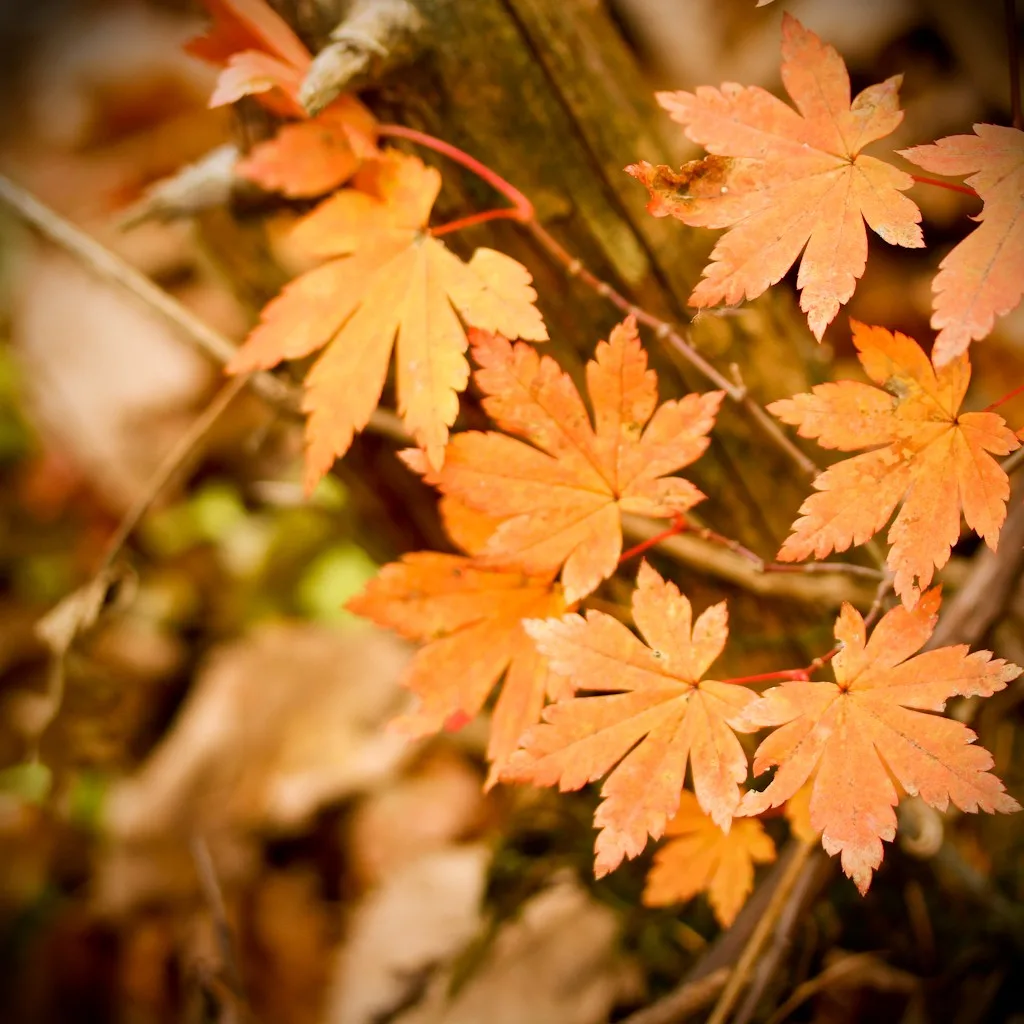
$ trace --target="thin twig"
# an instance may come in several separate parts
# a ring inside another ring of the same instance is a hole
[[[377,128],[378,136],[384,137],[402,138],[423,146],[448,157],[471,171],[508,199],[519,212],[520,218],[525,221],[534,218],[534,209],[531,201],[510,183],[485,164],[453,145],[421,131],[396,124],[380,124]]]
[[[194,834],[190,841],[190,847],[201,888],[212,918],[223,967],[225,980],[232,994],[240,1004],[244,1003],[244,993],[239,959],[237,955],[232,931],[227,916],[226,905],[207,842],[201,834]]]
[[[728,967],[724,966],[703,977],[685,983],[655,1003],[630,1015],[620,1024],[676,1024],[711,1003],[726,984],[730,971]]]
[[[973,189],[967,186],[925,176],[910,174],[911,178],[917,183],[939,187],[971,196],[975,198],[979,198],[978,193]]]
[[[481,224],[504,219],[517,221],[521,219],[519,211],[514,208],[505,207],[481,212],[464,217],[430,229],[429,234],[435,238]]]
[[[775,671],[740,677],[734,677],[721,680],[722,682],[732,684],[745,684],[775,681],[809,681],[813,673],[827,664],[839,653],[841,647],[836,645],[825,654],[815,658],[806,666],[801,668]],[[885,596],[892,586],[892,578],[886,578],[879,583],[873,602],[864,620],[865,628],[870,627],[878,616]]]
[[[995,401],[986,406],[982,411],[989,412],[997,408],[1003,404],[1024,393],[1024,384],[1021,384],[1005,394]]]
[[[247,376],[243,375],[231,379],[225,384],[177,441],[148,480],[143,491],[121,521],[105,552],[104,559],[94,575],[98,576],[109,572],[115,559],[135,528],[174,475],[213,426],[232,401],[248,383]]]
[[[815,850],[794,886],[786,906],[780,915],[770,946],[760,958],[757,969],[737,1010],[733,1024],[745,1024],[752,1019],[767,985],[778,976],[779,968],[791,948],[793,933],[798,923],[804,919],[803,914],[816,900],[835,871],[836,860],[824,855],[824,850]]]
[[[734,967],[727,983],[711,1015],[706,1024],[724,1024],[748,981],[748,977],[764,946],[788,902],[790,895],[800,880],[809,856],[818,845],[817,841],[795,840],[796,846],[786,870]]]
[[[878,580],[885,575],[884,570],[852,563],[839,562],[782,563],[776,562],[763,565],[763,572],[770,573],[825,574],[835,573],[858,576],[868,579]]]
[[[631,302],[609,284],[593,275],[577,258],[572,256],[535,220],[524,221],[524,226],[541,246],[564,267],[569,275],[578,279],[604,298],[622,312],[635,316],[638,322],[651,328],[658,339],[675,351],[717,388],[721,389],[731,401],[739,405],[765,436],[789,458],[804,475],[812,477],[821,472],[821,468],[789,439],[775,420],[757,403],[753,401],[744,385],[730,380],[704,359],[689,340],[672,324],[652,314]]]
[[[820,565],[835,567],[829,571],[766,572],[738,553],[689,531],[660,538],[657,549],[681,564],[718,577],[753,593],[768,597],[789,598],[817,605],[837,607],[846,601],[863,607],[870,602],[874,590],[865,585],[879,578],[878,570],[859,571],[864,567],[857,567],[855,572],[850,571],[847,563],[811,563],[803,568]],[[652,520],[632,514],[622,514],[623,534],[633,542],[646,540],[659,531]]]
[[[618,559],[618,564],[620,565],[646,552],[668,538],[688,530],[688,523],[683,516],[677,515],[674,519],[671,526],[649,537],[623,552]]]

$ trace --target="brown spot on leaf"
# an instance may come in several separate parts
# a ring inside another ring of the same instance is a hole
[[[728,181],[736,162],[733,158],[709,155],[702,159],[690,161],[682,165],[678,172],[665,165],[653,165],[645,161],[625,167],[626,172],[646,185],[651,195],[647,210],[655,216],[677,215],[693,200],[719,197],[728,191]]]

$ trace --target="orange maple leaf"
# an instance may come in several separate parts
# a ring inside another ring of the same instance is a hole
[[[813,776],[809,824],[822,833],[822,845],[829,854],[841,853],[842,868],[864,894],[883,856],[882,840],[891,841],[895,836],[898,794],[893,778],[906,794],[917,795],[928,804],[944,811],[950,800],[963,811],[1012,812],[1020,808],[990,771],[994,760],[986,749],[973,745],[977,735],[961,723],[924,712],[941,711],[952,696],[990,696],[1019,675],[1022,669],[983,652],[968,653],[967,645],[940,648],[912,657],[932,635],[937,619],[941,592],[936,588],[924,593],[913,612],[899,604],[882,618],[866,643],[864,619],[850,604],[843,604],[834,632],[841,649],[832,661],[836,682],[787,682],[770,690],[746,709],[745,722],[754,727],[780,727],[763,741],[755,754],[755,776],[778,764],[772,783],[762,792],[746,793],[739,812],[753,816],[790,798]]]
[[[311,57],[307,49],[284,20],[262,0],[202,0],[214,19],[211,28],[203,35],[190,40],[185,46],[186,51],[207,62],[223,67],[209,105],[214,107],[231,103],[246,95],[254,95],[271,111],[290,116],[306,116],[298,98],[298,90],[310,66]]]
[[[811,825],[810,812],[810,806],[813,787],[812,781],[808,781],[785,803],[784,815],[794,836],[806,843],[816,842],[820,837],[820,831]]]
[[[228,365],[228,373],[246,372],[327,348],[306,377],[303,408],[309,415],[306,428],[306,488],[310,491],[336,458],[344,454],[379,402],[397,334],[396,382],[399,413],[435,468],[443,463],[449,428],[458,413],[458,394],[468,381],[467,338],[455,310],[471,325],[537,341],[548,338],[526,268],[492,249],[478,248],[467,265],[425,230],[440,184],[440,174],[415,158],[390,151],[381,160],[365,165],[355,180],[360,187],[342,190],[321,204],[298,225],[293,235],[298,245],[319,256],[338,256],[292,281],[262,312],[261,321]]]
[[[824,447],[847,451],[865,448],[872,450],[833,465],[814,480],[814,487],[777,558],[794,562],[814,554],[817,558],[864,542],[885,526],[898,502],[903,504],[887,535],[891,548],[886,562],[895,575],[894,588],[909,608],[945,562],[960,533],[961,509],[969,526],[995,551],[1009,493],[1008,478],[992,455],[1006,455],[1021,443],[998,414],[991,412],[959,412],[970,378],[970,365],[965,353],[937,371],[913,338],[852,321],[854,342],[866,374],[885,390],[851,380],[815,386],[811,393],[771,403],[769,411]]]
[[[931,326],[939,330],[932,355],[936,365],[943,365],[966,349],[972,340],[979,340],[991,332],[996,316],[1006,314],[1018,305],[1024,292],[1024,147],[1024,132],[1015,128],[986,124],[975,124],[975,135],[950,136],[932,144],[899,151],[910,161],[930,171],[945,175],[971,175],[964,180],[985,202],[977,219],[981,224],[944,257],[932,285],[935,296]]]
[[[238,173],[267,191],[279,191],[288,196],[298,198],[322,195],[349,180],[365,160],[380,156],[376,143],[376,121],[368,109],[353,96],[341,96],[314,118],[283,125],[273,138],[256,144],[235,166]]]
[[[734,821],[729,832],[725,832],[702,811],[695,796],[684,789],[679,810],[666,827],[665,834],[672,838],[656,854],[646,880],[642,901],[649,906],[663,906],[686,902],[705,891],[718,921],[724,929],[731,925],[753,888],[754,865],[775,861],[775,845],[758,821],[750,819]]]
[[[561,614],[566,608],[560,589],[550,577],[481,567],[468,557],[432,552],[416,552],[382,568],[363,593],[347,602],[347,609],[424,644],[407,669],[402,683],[420,698],[416,711],[395,720],[393,727],[409,736],[429,735],[447,726],[465,724],[479,713],[499,679],[505,678],[493,711],[487,755],[491,765],[487,786],[493,785],[526,728],[537,722],[546,696],[556,699],[567,694],[563,681],[547,671],[546,663],[522,628],[522,619]],[[472,544],[480,542],[489,524],[450,506],[444,509],[446,524],[454,538]]]
[[[573,381],[550,356],[541,358],[533,348],[480,332],[473,334],[473,356],[480,366],[473,378],[485,396],[483,406],[498,426],[530,443],[496,432],[462,432],[451,439],[443,470],[426,479],[473,507],[503,519],[482,553],[496,564],[516,564],[530,572],[547,572],[563,564],[562,581],[568,602],[581,599],[615,571],[622,547],[621,510],[663,518],[677,515],[705,497],[690,481],[668,475],[695,461],[705,451],[723,393],[718,391],[658,404],[656,374],[650,369],[632,316],[612,330],[608,342],[600,342],[585,371],[594,412],[594,426]]]
[[[800,304],[817,339],[851,295],[867,261],[867,238],[864,221],[887,242],[908,247],[923,247],[919,209],[901,192],[913,186],[912,176],[860,151],[868,144],[889,135],[902,120],[897,96],[901,75],[866,89],[851,102],[849,76],[840,55],[787,13],[782,26],[782,80],[798,111],[761,88],[727,83],[720,88],[701,87],[695,92],[658,92],[657,99],[691,140],[705,146],[711,156],[685,165],[678,175],[669,168],[642,162],[625,169],[648,186],[652,196],[648,209],[656,216],[674,215],[690,226],[731,229],[715,245],[708,268],[688,301],[701,308],[756,297],[782,278],[804,249],[798,279]]]
[[[726,831],[740,802],[739,784],[747,778],[747,758],[733,730],[749,731],[741,712],[757,696],[743,686],[701,679],[723,648],[728,634],[725,602],[709,607],[693,622],[690,601],[645,562],[640,569],[632,601],[633,617],[649,648],[618,620],[598,611],[525,624],[553,671],[569,678],[576,691],[599,691],[605,695],[574,697],[545,708],[542,723],[527,732],[503,777],[572,791],[607,774],[594,824],[602,829],[596,840],[595,873],[600,877],[643,850],[648,836],[659,838],[678,808],[689,761],[697,802]]]

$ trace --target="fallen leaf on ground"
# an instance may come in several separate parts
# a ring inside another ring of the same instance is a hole
[[[338,958],[324,1016],[325,1024],[374,1024],[405,1019],[401,1009],[409,1006],[437,972],[477,935],[484,925],[481,910],[490,853],[486,845],[454,846],[419,858],[397,872],[356,907],[349,922],[347,938]]]
[[[684,790],[681,796],[680,809],[664,831],[669,840],[656,854],[646,882],[643,899],[648,906],[662,906],[687,902],[700,893],[706,892],[719,924],[725,929],[731,925],[753,888],[754,865],[772,862],[775,858],[775,845],[757,820],[736,820],[728,833],[723,832],[701,809],[694,795]]]
[[[680,172],[643,162],[625,168],[651,190],[650,212],[657,216],[673,215],[690,226],[730,229],[718,240],[703,278],[690,297],[690,305],[703,307],[755,298],[781,279],[803,251],[797,283],[810,328],[817,339],[851,296],[867,262],[867,238],[864,221],[888,243],[911,247],[923,247],[919,208],[901,193],[913,185],[912,176],[860,151],[868,144],[888,136],[903,119],[898,106],[899,75],[864,90],[851,102],[849,75],[839,54],[787,13],[782,16],[782,79],[797,111],[760,87],[726,83],[720,88],[658,93],[656,98],[691,140],[705,146],[710,156],[683,166]]]
[[[728,830],[740,801],[739,785],[747,778],[747,758],[733,730],[750,731],[741,712],[757,695],[743,686],[701,679],[723,649],[728,635],[725,602],[707,608],[694,622],[689,600],[645,562],[641,566],[632,603],[634,619],[649,648],[618,620],[599,611],[528,623],[526,628],[554,671],[568,678],[577,691],[597,691],[606,695],[575,697],[547,707],[543,723],[528,731],[503,776],[509,780],[574,790],[607,774],[594,822],[597,828],[595,873],[600,877],[643,850],[649,836],[659,838],[678,808],[689,762],[697,801],[723,830]]]
[[[655,517],[671,517],[688,509],[705,497],[690,481],[669,475],[695,461],[706,449],[723,393],[716,391],[658,404],[657,380],[639,338],[632,316],[613,329],[607,342],[600,342],[586,370],[594,424],[571,378],[549,357],[540,357],[533,348],[482,332],[473,333],[473,355],[479,366],[473,378],[484,395],[484,408],[501,429],[524,440],[496,432],[462,432],[451,440],[442,471],[427,474],[427,481],[470,506],[501,520],[480,556],[496,565],[515,565],[529,572],[553,572],[563,565],[562,580],[567,603],[581,599],[615,571],[622,548],[621,512],[632,512]]]
[[[993,456],[1005,455],[1019,447],[1019,441],[996,412],[959,412],[970,380],[970,364],[965,353],[937,371],[913,338],[853,321],[853,339],[865,372],[880,387],[849,381],[819,385],[810,392],[772,403],[767,410],[826,448],[848,451],[866,447],[871,450],[833,465],[814,480],[815,492],[801,505],[799,517],[777,556],[782,561],[797,561],[813,555],[819,557],[863,543],[884,527],[898,503],[903,504],[887,534],[891,546],[886,563],[894,575],[894,589],[910,609],[931,581],[935,570],[945,565],[960,534],[961,510],[968,524],[995,551],[1009,496],[1009,479]]]
[[[1024,153],[1024,132],[1016,128],[987,124],[975,124],[975,134],[951,136],[932,144],[899,151],[910,161],[931,172],[946,175],[969,175],[964,182],[976,191],[985,204],[977,219],[980,225],[943,258],[932,286],[935,297],[931,326],[939,330],[932,355],[937,366],[944,365],[966,350],[972,340],[979,340],[991,334],[996,317],[1008,313],[1018,305],[1024,292]]]
[[[98,888],[104,905],[121,908],[143,899],[164,898],[167,881],[159,866],[179,863],[186,893],[195,885],[195,871],[186,842],[192,834],[209,835],[219,869],[226,878],[235,873],[222,851],[229,851],[231,863],[244,864],[252,851],[246,840],[255,831],[293,830],[305,825],[320,807],[382,782],[410,757],[411,750],[407,742],[384,731],[383,725],[404,703],[398,680],[410,654],[405,645],[369,627],[341,632],[312,624],[284,623],[265,626],[216,652],[204,669],[168,733],[134,776],[117,783],[109,793],[104,816],[109,852],[99,871]]]
[[[357,881],[362,887],[379,883],[424,854],[479,834],[490,820],[488,805],[482,792],[479,770],[462,757],[442,749],[414,770],[373,791],[361,800],[353,812],[348,830],[348,858]]]
[[[934,632],[940,601],[938,588],[924,593],[912,612],[899,605],[882,617],[867,640],[863,616],[847,603],[836,620],[835,637],[840,649],[832,661],[837,682],[787,682],[770,690],[744,711],[748,726],[777,728],[759,745],[754,762],[755,776],[779,766],[767,789],[745,794],[739,813],[755,815],[789,800],[811,778],[810,826],[822,834],[822,845],[830,855],[840,854],[843,869],[864,894],[883,856],[882,840],[892,841],[896,828],[895,807],[902,792],[920,797],[926,804],[944,811],[951,801],[963,811],[1014,812],[1020,807],[990,770],[994,762],[988,751],[974,744],[977,735],[960,722],[935,715],[952,696],[991,696],[1020,674],[1022,670],[984,651],[969,653],[966,645],[936,649],[914,656]]]
[[[389,151],[385,158],[365,166],[354,181],[358,187],[342,190],[324,202],[295,228],[298,244],[317,256],[334,258],[294,280],[263,310],[262,320],[229,364],[229,372],[241,373],[306,356],[324,346],[328,346],[306,377],[302,409],[308,413],[305,486],[310,491],[335,460],[347,451],[355,433],[366,425],[380,398],[397,335],[396,378],[399,414],[435,469],[442,466],[449,428],[458,414],[458,394],[468,382],[467,337],[455,311],[470,325],[534,341],[548,338],[525,267],[493,249],[479,248],[465,264],[425,230],[440,184],[440,174],[415,158]]]

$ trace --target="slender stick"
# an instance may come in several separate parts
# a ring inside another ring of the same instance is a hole
[[[239,958],[236,952],[234,939],[227,915],[226,905],[207,842],[201,834],[195,833],[190,840],[190,846],[200,885],[213,920],[217,943],[219,948],[226,983],[233,996],[240,1001],[245,1000]]]
[[[635,557],[644,553],[668,538],[687,531],[688,525],[685,519],[680,515],[673,519],[672,525],[644,540],[622,553],[617,561],[619,565]]]
[[[93,576],[98,577],[108,573],[120,551],[141,520],[168,483],[234,399],[249,383],[246,374],[229,379],[164,457],[155,471],[146,482],[145,488],[125,515],[107,546],[103,560]]]
[[[781,962],[791,948],[793,933],[798,923],[823,889],[834,869],[834,861],[817,852],[804,868],[775,927],[771,944],[759,959],[757,969],[735,1014],[733,1024],[745,1024],[753,1018],[764,990],[770,982],[776,978]]]
[[[1008,54],[1010,89],[1010,98],[1013,127],[1019,130],[1024,130],[1024,117],[1022,113],[1020,71],[1020,56],[1018,46],[1016,10],[1015,0],[1004,0],[1004,8],[1006,23],[1008,43]]]
[[[684,984],[664,997],[656,1003],[637,1011],[624,1020],[621,1024],[675,1024],[711,1003],[723,988],[731,972],[726,965],[703,977]]]
[[[453,145],[428,134],[397,124],[378,125],[378,135],[382,137],[402,138],[433,150],[448,157],[471,171],[508,199],[516,207],[523,221],[534,218],[534,209],[530,200],[521,192],[485,164]]]
[[[763,572],[780,574],[791,573],[811,574],[822,573],[840,573],[874,579],[879,579],[885,576],[885,572],[878,568],[843,562],[814,562],[801,564],[772,562],[763,566]]]
[[[782,670],[720,680],[722,683],[741,685],[756,683],[776,681],[797,681],[808,682],[810,673],[804,669],[792,669],[790,670]]]
[[[500,219],[521,220],[520,212],[514,208],[503,208],[477,213],[430,229],[429,234],[436,238],[447,234],[484,223]]]
[[[749,975],[776,923],[785,908],[791,892],[800,880],[807,860],[817,843],[798,840],[790,861],[763,914],[745,946],[713,1011],[706,1024],[724,1024],[747,983]]]
[[[740,406],[759,428],[799,469],[804,475],[812,477],[821,472],[820,467],[796,446],[762,407],[751,399],[745,387],[729,380],[702,357],[693,345],[672,324],[657,317],[632,303],[607,283],[599,279],[583,266],[579,259],[571,256],[536,220],[530,220],[523,225],[531,234],[566,270],[569,275],[577,278],[621,311],[635,316],[637,321],[651,328],[660,340],[671,347],[716,387],[724,391],[729,398]]]
[[[978,193],[973,189],[965,185],[953,183],[929,177],[911,174],[911,176],[915,182],[934,186],[957,192],[979,198]]]
[[[1016,397],[1024,392],[1024,383],[1022,383],[986,407],[983,411],[989,412],[995,409]]]

